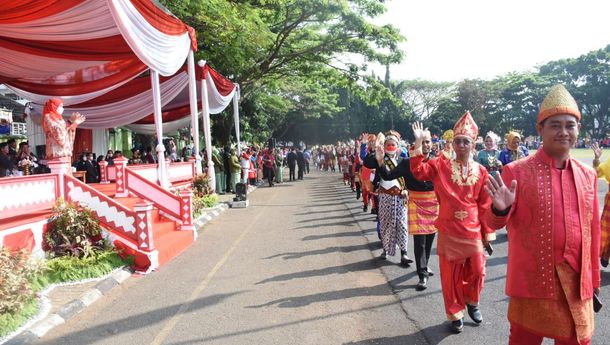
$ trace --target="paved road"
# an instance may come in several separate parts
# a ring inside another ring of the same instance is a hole
[[[251,194],[251,205],[246,209],[230,209],[207,225],[194,246],[154,274],[132,279],[115,289],[76,318],[48,333],[38,344],[362,344],[371,339],[393,339],[408,340],[408,344],[426,344],[423,337],[406,315],[379,268],[357,223],[342,202],[352,192],[336,191],[338,175],[311,174],[303,181],[288,183],[271,188],[261,187]]]
[[[79,317],[47,334],[38,344],[383,344],[465,344],[507,344],[508,326],[506,319],[507,298],[504,294],[507,243],[505,233],[500,230],[493,257],[488,258],[486,285],[482,297],[483,324],[478,326],[467,320],[464,332],[458,336],[448,333],[437,274],[432,278],[428,290],[419,293],[414,290],[417,278],[413,268],[403,268],[398,265],[398,256],[382,262],[374,258],[381,252],[372,215],[362,212],[361,205],[349,188],[341,184],[339,174],[314,172],[304,181],[289,183],[272,188],[262,187],[250,195],[252,205],[247,209],[229,210],[206,227],[194,247],[156,273],[128,281],[82,313]],[[596,335],[592,344],[607,344],[610,337],[610,316],[607,306],[597,317]],[[603,286],[610,285],[610,271],[602,272]],[[433,254],[431,268],[438,273],[438,258]],[[602,294],[609,295],[608,288],[603,288]]]

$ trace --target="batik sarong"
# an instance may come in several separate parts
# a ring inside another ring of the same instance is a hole
[[[408,239],[407,226],[406,208],[404,204],[404,199],[399,195],[394,196],[389,194],[379,193],[379,203],[378,214],[381,227],[381,238],[383,247],[387,254],[391,256],[395,255],[396,244],[403,251],[407,251],[407,243]]]

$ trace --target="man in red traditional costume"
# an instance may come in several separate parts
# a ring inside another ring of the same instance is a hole
[[[447,318],[451,321],[450,329],[457,334],[463,330],[464,310],[467,309],[470,317],[477,324],[482,323],[482,315],[479,306],[480,297],[484,282],[486,258],[484,254],[484,245],[490,240],[495,239],[495,232],[484,222],[484,216],[491,205],[491,199],[484,189],[488,174],[487,170],[471,158],[471,151],[478,134],[478,128],[468,111],[455,124],[452,146],[455,153],[455,158],[438,157],[427,161],[422,152],[422,142],[427,138],[421,123],[415,123],[413,127],[415,138],[414,156],[410,158],[411,170],[416,179],[422,181],[432,181],[439,204],[439,215],[435,222],[438,233],[437,253],[438,251],[442,290]]]
[[[488,181],[488,191],[493,201],[493,206],[488,215],[490,225],[495,228],[507,227],[509,246],[506,292],[509,297],[508,319],[511,325],[509,344],[541,344],[544,337],[555,339],[555,344],[589,344],[594,329],[593,296],[599,294],[600,282],[600,222],[597,194],[597,176],[593,169],[570,157],[570,149],[576,142],[580,127],[581,114],[575,101],[563,86],[557,85],[552,88],[541,105],[537,121],[537,129],[544,145],[534,154],[505,166],[500,177]]]
[[[56,158],[71,157],[76,128],[81,123],[85,121],[85,117],[78,113],[73,113],[69,124],[62,118],[63,110],[63,101],[58,98],[51,98],[45,103],[42,116],[42,127],[45,135],[46,143],[46,157],[48,160]]]

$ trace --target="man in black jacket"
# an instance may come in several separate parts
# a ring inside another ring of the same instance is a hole
[[[286,159],[288,164],[289,170],[289,181],[293,181],[296,180],[295,177],[295,170],[297,159],[296,149],[292,148],[290,152],[287,154]]]
[[[297,148],[296,152],[297,160],[296,160],[298,168],[298,178],[299,180],[303,180],[304,176],[305,162],[305,160],[303,152],[298,148]]]
[[[9,146],[7,142],[3,142],[5,143],[0,143],[0,177],[4,177],[8,176],[12,174],[12,172],[15,168],[13,161],[9,155]]]

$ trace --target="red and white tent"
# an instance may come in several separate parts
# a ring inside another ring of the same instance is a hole
[[[193,120],[197,115],[194,53],[197,47],[195,32],[157,3],[150,0],[13,0],[0,2],[0,81],[25,98],[41,104],[50,97],[61,97],[67,106],[91,100],[118,88],[132,80],[149,68],[158,145],[157,152],[160,161],[164,161],[164,148],[162,144],[161,89],[159,83],[159,75],[168,76],[174,75],[188,59],[190,107]],[[159,163],[159,179],[166,188],[168,181],[164,165]]]
[[[150,82],[147,77],[138,77],[115,89],[95,98],[82,103],[73,104],[66,107],[66,113],[79,112],[86,115],[87,119],[80,127],[87,128],[110,128],[124,126],[138,133],[151,134],[156,133],[155,120]],[[186,87],[189,77],[187,69],[183,67],[173,76],[160,78],[160,86],[163,126],[163,133],[168,133],[192,124],[189,89]],[[205,120],[206,108],[208,114],[218,114],[228,107],[234,99],[238,97],[239,89],[237,85],[217,72],[206,64],[202,63],[195,70],[195,77],[197,81],[197,107],[202,110]],[[41,133],[40,121],[44,104],[33,102],[28,104],[28,125],[34,133]],[[206,147],[211,147],[211,139],[206,125]],[[237,137],[239,138],[238,116],[236,120]],[[204,97],[207,97],[207,102],[203,102]],[[36,138],[31,142],[36,145]],[[37,138],[42,142],[43,138]],[[210,151],[207,157],[211,157]],[[203,93],[204,88],[207,95]]]

